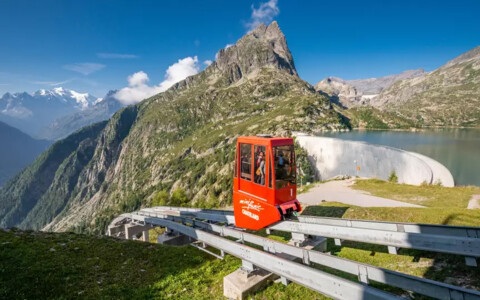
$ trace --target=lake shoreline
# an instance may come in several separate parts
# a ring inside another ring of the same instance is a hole
[[[361,141],[371,144],[388,146],[422,154],[439,162],[449,169],[455,180],[455,186],[467,186],[469,185],[480,186],[480,153],[477,152],[480,147],[480,128],[440,127],[430,127],[413,131],[409,130],[389,129],[353,129],[349,131],[339,132],[330,132],[318,133],[319,136],[330,137],[344,140]]]

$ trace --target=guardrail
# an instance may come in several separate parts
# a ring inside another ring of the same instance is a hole
[[[415,223],[389,222],[383,221],[376,221],[352,219],[335,218],[311,216],[306,216],[302,215],[298,217],[299,222],[305,223],[330,225],[355,228],[372,229],[387,231],[428,234],[476,238],[480,238],[480,227],[459,226],[445,225],[439,225]]]
[[[288,221],[283,221],[270,226],[269,229],[310,235],[327,237],[339,239],[383,245],[401,248],[406,248],[453,254],[461,255],[469,257],[480,257],[480,239],[474,238],[428,234],[418,233],[398,232],[385,230],[349,227]]]
[[[480,227],[457,226],[409,223],[361,220],[306,216],[298,216],[299,222],[289,221],[278,222],[267,229],[318,236],[330,237],[335,239],[336,244],[340,245],[340,240],[348,240],[388,246],[389,253],[396,254],[397,248],[415,249],[436,252],[453,254],[465,256],[466,264],[473,267],[477,265],[476,258],[480,256]],[[164,206],[144,209],[141,211],[162,211],[177,215],[231,224],[235,224],[233,211],[174,207]]]
[[[191,225],[191,228],[198,228],[224,236],[232,237],[238,240],[262,246],[264,250],[273,253],[285,253],[301,259],[305,264],[316,263],[320,265],[339,270],[357,276],[360,282],[368,284],[370,280],[390,285],[431,297],[442,299],[480,299],[480,292],[466,289],[430,280],[401,273],[333,256],[316,251],[301,248],[268,239],[227,227],[203,222],[186,217],[169,215],[161,212],[146,212],[143,210],[135,214],[126,214],[125,217],[148,224],[158,224],[158,220],[171,221],[170,226],[165,226],[172,230],[178,230],[172,227],[182,225],[174,222],[180,222]],[[217,248],[229,252],[221,247],[214,247]],[[261,264],[257,266],[264,268]],[[203,241],[212,246],[209,242]],[[255,263],[245,258],[245,260]]]
[[[123,216],[125,216],[137,221],[168,228],[207,244],[255,265],[261,268],[319,292],[325,295],[338,299],[399,299],[400,297],[391,294],[374,288],[350,281],[342,278],[274,255],[224,238],[194,227],[184,225],[168,219],[169,218],[180,218],[186,222],[190,219],[172,216],[166,216],[166,218],[151,217],[133,214]],[[191,220],[198,225],[200,222]],[[210,225],[221,227],[217,225]]]

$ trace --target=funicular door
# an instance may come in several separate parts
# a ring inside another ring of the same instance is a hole
[[[268,160],[267,148],[269,148],[267,144],[239,143],[240,151],[239,161],[240,163],[239,170],[239,191],[255,197],[260,200],[267,201],[268,195],[267,187],[269,158]]]

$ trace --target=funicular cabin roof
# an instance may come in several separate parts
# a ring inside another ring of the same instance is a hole
[[[291,138],[274,137],[252,136],[247,136],[243,137],[239,137],[237,142],[244,143],[263,145],[270,145],[274,146],[281,145],[293,145],[293,139]]]

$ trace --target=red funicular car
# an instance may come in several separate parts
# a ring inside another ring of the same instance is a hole
[[[294,145],[293,138],[280,138],[264,135],[238,138],[234,169],[234,180],[233,201],[236,226],[249,229],[257,230],[276,222],[293,213],[301,211],[301,207],[296,197],[296,171]]]

